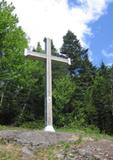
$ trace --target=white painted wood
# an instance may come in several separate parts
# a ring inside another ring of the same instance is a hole
[[[51,59],[55,61],[63,62],[64,63],[68,63],[68,59],[67,58],[63,58],[55,56],[51,56]]]
[[[47,55],[43,53],[35,52],[28,50],[25,49],[24,55],[27,57],[32,58],[30,59],[42,60],[42,61],[46,60],[47,56]]]
[[[40,60],[45,61],[46,67],[45,66],[46,70],[46,85],[45,102],[45,127],[44,131],[52,132],[56,132],[55,131],[53,127],[53,123],[52,108],[52,68],[51,64],[52,60],[61,62],[66,63],[71,64],[71,62],[70,58],[65,58],[54,56],[51,55],[51,41],[48,37],[45,41],[45,53],[46,54],[42,53],[35,52],[28,50],[25,49],[25,53],[24,54],[25,56],[36,60]]]
[[[52,75],[51,60],[51,41],[50,39],[46,39],[45,46],[45,54],[47,55],[46,64],[46,92],[45,105],[46,103],[45,108],[45,125],[47,129],[47,126],[53,126],[53,122],[52,109]]]

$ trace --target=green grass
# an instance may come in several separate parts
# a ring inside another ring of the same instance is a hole
[[[95,139],[96,140],[106,138],[104,139],[109,139],[113,140],[113,136],[107,135],[109,134],[101,133],[100,133],[99,129],[92,127],[94,128],[87,127],[89,128],[57,128],[56,131],[61,132],[75,133],[79,133],[82,137],[90,137]]]
[[[75,146],[77,146],[82,142],[79,140],[76,142],[64,142],[64,141],[57,143],[59,144],[49,146],[45,148],[41,148],[36,151],[35,154],[36,157],[39,157],[39,160],[59,160],[58,155],[58,154],[62,152],[62,153],[64,156],[65,157],[68,153],[69,149]]]
[[[20,127],[10,126],[0,125],[0,131],[5,130],[23,130],[21,131],[28,130],[40,130],[36,128],[37,129],[32,128],[34,129],[30,128],[26,127],[28,126],[25,127],[21,126]]]
[[[0,144],[0,160],[21,160],[21,156],[22,158],[20,147],[16,145],[17,146],[14,146],[10,144],[4,145],[5,144]]]

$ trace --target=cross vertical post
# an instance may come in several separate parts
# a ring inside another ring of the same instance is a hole
[[[50,131],[55,132],[55,131],[53,127],[53,123],[52,108],[52,73],[51,58],[51,41],[48,37],[45,41],[45,53],[47,57],[46,60],[46,89],[45,104],[45,129],[43,130],[48,131]]]

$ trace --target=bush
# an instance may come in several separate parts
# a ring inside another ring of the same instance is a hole
[[[40,120],[36,121],[24,122],[24,123],[19,126],[23,128],[36,129],[40,129],[44,128],[44,121],[43,120]]]

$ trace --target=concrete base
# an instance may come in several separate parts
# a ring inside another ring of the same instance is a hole
[[[55,132],[54,128],[52,127],[54,126],[49,126],[49,125],[45,127],[44,130],[44,131],[49,132]]]

